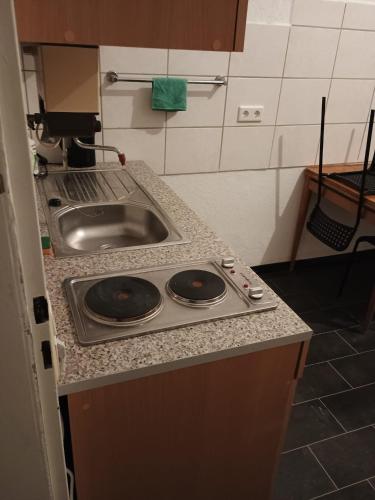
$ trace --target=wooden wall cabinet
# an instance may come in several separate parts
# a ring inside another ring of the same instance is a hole
[[[19,39],[23,43],[73,44],[82,45],[112,45],[134,47],[144,47],[224,51],[242,51],[246,24],[247,0],[64,0],[15,0],[15,5]]]
[[[215,500],[242,499],[270,500],[273,481],[286,429],[297,380],[303,370],[308,343],[298,343],[208,363],[69,395],[68,402],[78,500],[123,500],[127,498],[133,500]]]

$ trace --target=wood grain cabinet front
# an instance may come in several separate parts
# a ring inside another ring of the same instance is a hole
[[[114,45],[120,46],[222,51],[243,51],[248,0],[78,0],[15,0],[16,14],[19,38],[22,43],[37,43],[91,45]]]
[[[78,500],[123,500],[127,498],[133,500],[238,500],[246,499],[267,500],[271,498],[272,486],[297,381],[302,372],[307,343],[298,343],[180,369],[118,384],[68,395],[69,413]]]

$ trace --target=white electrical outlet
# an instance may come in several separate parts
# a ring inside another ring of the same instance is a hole
[[[238,107],[238,112],[237,121],[240,122],[261,122],[262,120],[262,116],[264,108],[263,106],[245,106],[243,105]]]

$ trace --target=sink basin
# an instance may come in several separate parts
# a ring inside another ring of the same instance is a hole
[[[61,238],[66,246],[76,251],[91,252],[120,248],[158,244],[167,239],[169,235],[168,229],[150,208],[139,205],[126,203],[122,204],[87,205],[70,208],[57,215],[57,224]]]
[[[95,253],[109,252],[121,249],[130,249],[181,244],[188,242],[156,200],[124,169],[104,169],[86,170],[76,169],[80,172],[74,170],[50,172],[48,176],[38,181],[38,188],[56,258]]]

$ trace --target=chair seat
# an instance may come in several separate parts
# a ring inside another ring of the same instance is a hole
[[[331,218],[317,206],[313,210],[307,223],[307,229],[318,239],[331,248],[337,251],[343,251],[347,249],[351,242],[357,229],[344,224],[343,224]]]

